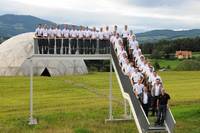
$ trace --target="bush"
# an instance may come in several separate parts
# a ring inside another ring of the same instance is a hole
[[[154,64],[153,65],[155,69],[155,70],[159,70],[160,68],[160,66],[157,60],[156,60]]]
[[[200,70],[200,61],[194,60],[185,60],[181,62],[175,69],[175,70],[180,71],[196,71]]]

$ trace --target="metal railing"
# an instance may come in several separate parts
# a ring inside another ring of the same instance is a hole
[[[54,54],[58,55],[75,54],[110,54],[110,41],[108,40],[92,39],[88,39],[68,38],[70,39],[64,38],[40,38],[34,37],[34,44],[33,53],[36,54]]]

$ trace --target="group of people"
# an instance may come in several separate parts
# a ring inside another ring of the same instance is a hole
[[[129,33],[127,25],[125,27],[121,37],[119,33],[115,32],[114,32],[110,39],[110,41],[114,48],[118,58],[119,62],[119,64],[123,73],[128,76],[132,85],[134,94],[138,99],[140,102],[147,117],[150,110],[150,108],[152,112],[152,116],[157,116],[157,119],[155,123],[157,125],[162,125],[164,124],[164,120],[166,116],[166,112],[168,105],[168,101],[170,98],[169,94],[166,93],[164,87],[163,88],[163,83],[161,78],[154,69],[154,68],[148,60],[143,55],[135,36],[131,30]]]
[[[101,27],[99,31],[94,27],[92,30],[87,27],[85,29],[82,25],[78,31],[74,25],[72,29],[68,29],[68,25],[64,25],[64,29],[61,30],[59,26],[53,27],[48,28],[47,25],[39,25],[35,32],[35,36],[38,38],[39,52],[41,54],[54,54],[54,48],[56,53],[57,54],[61,54],[61,50],[63,54],[69,54],[69,43],[71,46],[71,54],[75,54],[77,51],[81,54],[95,54],[97,47],[97,40],[99,40],[99,54],[105,54],[110,52],[110,46],[114,47],[116,53],[121,67],[122,72],[129,77],[132,85],[134,94],[140,102],[147,117],[151,108],[152,116],[157,116],[156,125],[163,125],[164,120],[166,115],[166,111],[168,106],[168,101],[171,97],[165,91],[161,77],[157,73],[154,69],[150,62],[146,59],[142,53],[135,35],[133,31],[129,31],[127,25],[124,26],[124,30],[120,33],[119,32],[117,26],[114,26],[114,30],[110,33],[108,25],[104,31]],[[64,49],[61,49],[61,44],[63,45],[62,48]]]
[[[73,25],[71,29],[68,25],[64,25],[64,29],[61,29],[59,25],[57,26],[52,26],[48,27],[45,23],[45,25],[39,24],[35,31],[35,36],[38,40],[38,44],[39,54],[70,54],[68,53],[74,54],[77,52],[80,54],[95,54],[97,51],[97,44],[98,42],[99,46],[98,50],[99,54],[105,54],[110,53],[110,45],[109,40],[112,33],[109,31],[109,27],[107,26],[104,31],[101,27],[99,31],[94,26],[91,30],[87,27],[79,26],[81,27],[77,28]]]

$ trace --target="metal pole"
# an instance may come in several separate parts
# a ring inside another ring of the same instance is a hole
[[[112,59],[110,59],[110,74],[109,79],[110,77],[109,81],[110,79],[110,86],[109,84],[110,90],[110,91],[109,94],[110,92],[109,99],[109,119],[112,120],[113,119],[112,112]]]
[[[125,98],[124,99],[124,116],[127,117],[127,102]]]
[[[34,119],[33,118],[33,99],[32,101],[33,97],[33,84],[32,77],[33,73],[32,70],[33,72],[32,67],[32,60],[30,60],[30,120]]]
[[[37,120],[33,118],[33,71],[32,60],[30,60],[30,112],[29,125],[32,125],[37,124]]]

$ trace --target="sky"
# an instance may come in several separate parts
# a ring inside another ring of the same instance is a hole
[[[109,25],[110,26],[117,25],[122,28],[125,24],[129,26],[129,29],[131,29],[137,33],[157,29],[165,29],[182,30],[200,28],[200,0],[0,0],[0,15],[7,14],[14,14],[31,15],[52,21],[60,24],[63,23],[74,24],[78,25],[91,26],[89,27],[97,26],[97,27]]]

